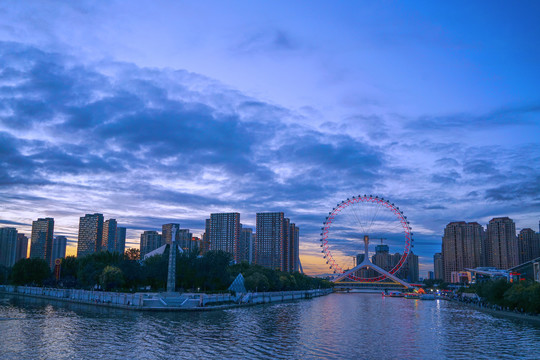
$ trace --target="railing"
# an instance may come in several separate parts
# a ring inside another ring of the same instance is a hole
[[[0,285],[0,291],[11,293],[20,294],[39,297],[54,298],[61,300],[94,304],[107,304],[138,307],[142,306],[143,294],[117,293],[91,290],[71,289],[44,288],[38,287],[4,285]]]
[[[191,293],[179,295],[185,300],[176,306],[170,305],[158,293],[119,293],[89,290],[45,288],[37,287],[5,285],[0,285],[0,291],[4,292],[24,295],[73,302],[126,308],[137,309],[151,309],[157,307],[161,308],[176,307],[182,308],[190,300],[199,299],[198,307],[209,307],[218,305],[247,304],[254,304],[301,299],[307,299],[328,294],[333,289],[324,289],[289,291],[271,292],[260,292],[245,294],[239,294],[235,296],[228,294],[210,294],[212,295]]]

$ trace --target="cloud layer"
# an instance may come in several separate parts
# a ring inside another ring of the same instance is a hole
[[[519,66],[492,64],[493,74],[472,71],[460,55],[465,51],[470,58],[477,55],[483,65],[502,49],[484,41],[480,57],[475,43],[410,14],[409,23],[401,23],[398,33],[390,19],[373,18],[362,26],[342,29],[315,17],[298,28],[287,20],[240,27],[237,32],[218,22],[214,32],[204,24],[185,23],[189,29],[169,29],[158,34],[159,45],[145,38],[139,22],[114,24],[116,12],[141,20],[137,10],[110,11],[106,5],[57,6],[65,16],[96,32],[66,31],[70,24],[43,15],[41,4],[2,9],[6,19],[0,30],[0,51],[0,223],[29,232],[31,221],[44,216],[56,217],[55,231],[75,241],[79,216],[100,211],[128,228],[129,246],[136,245],[139,233],[175,220],[199,235],[210,212],[239,211],[244,224],[254,226],[256,211],[282,211],[300,226],[304,268],[313,273],[327,270],[318,248],[320,227],[328,211],[340,201],[357,194],[378,194],[393,201],[407,214],[417,239],[414,251],[420,255],[426,271],[433,253],[440,250],[441,231],[448,222],[458,220],[486,222],[493,216],[513,216],[519,228],[537,226],[540,215],[540,101],[535,94],[526,97],[528,85],[515,79],[536,79],[537,72],[525,71],[527,60],[518,56]],[[362,243],[340,239],[333,247],[346,260],[362,249]],[[223,84],[221,79],[234,79],[234,85],[258,84],[248,91]],[[171,67],[143,66],[142,54],[158,54],[148,60]],[[513,42],[510,53],[527,54],[526,46]],[[190,72],[193,68],[214,70],[220,77]],[[140,40],[144,47],[123,49],[120,44],[135,44]],[[409,28],[408,36],[401,37],[401,28]],[[349,15],[339,12],[338,19],[347,19]],[[20,21],[23,31],[12,25]],[[513,95],[506,97],[506,85]],[[129,36],[133,29],[137,42]],[[137,58],[132,62],[117,59]],[[145,28],[154,29],[155,21]],[[176,53],[173,40],[179,42]]]

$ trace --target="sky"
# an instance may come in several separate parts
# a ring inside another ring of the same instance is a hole
[[[320,228],[335,204],[355,195],[372,194],[389,199],[407,215],[414,233],[414,252],[420,256],[420,276],[433,268],[433,254],[440,251],[444,227],[451,221],[476,221],[484,225],[493,217],[510,216],[518,230],[529,227],[538,232],[540,216],[540,92],[540,4],[535,1],[508,2],[496,1],[458,2],[330,1],[142,1],[72,2],[38,0],[0,2],[0,226],[13,226],[29,235],[32,221],[45,216],[55,218],[55,234],[69,237],[68,254],[75,254],[79,217],[98,212],[128,228],[127,247],[137,247],[143,230],[160,230],[163,223],[175,222],[199,235],[204,231],[204,220],[213,212],[240,212],[243,225],[254,227],[256,212],[281,211],[300,227],[301,262],[308,275],[329,272],[319,248]],[[362,243],[346,240],[336,251],[346,259],[362,250]]]

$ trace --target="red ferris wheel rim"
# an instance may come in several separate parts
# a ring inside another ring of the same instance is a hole
[[[400,270],[406,261],[412,246],[412,232],[406,217],[401,210],[388,200],[381,197],[369,195],[358,195],[343,201],[336,206],[329,214],[323,224],[320,241],[321,241],[322,252],[330,267],[336,273],[343,274],[345,271],[341,267],[334,259],[329,248],[328,241],[328,237],[332,223],[337,215],[346,208],[356,203],[363,202],[369,202],[381,204],[390,210],[396,216],[396,220],[400,222],[404,231],[405,246],[403,254],[395,267],[388,272],[393,274]],[[370,282],[377,282],[388,278],[382,275],[376,277],[368,278],[358,277],[351,274],[347,277],[355,281]]]

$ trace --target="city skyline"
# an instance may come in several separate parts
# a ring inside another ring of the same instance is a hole
[[[526,246],[531,248],[520,250],[524,252],[522,256],[528,256],[523,262],[528,260],[533,257],[531,254],[536,252],[536,243],[532,240],[536,236],[540,236],[540,220],[538,224],[538,232],[535,230],[530,228],[517,228],[513,220],[506,217],[492,218],[486,225],[486,229],[484,229],[482,225],[475,221],[472,221],[468,223],[464,221],[451,221],[443,230],[443,234],[441,244],[441,249],[434,253],[432,260],[443,252],[444,252],[444,242],[447,235],[447,231],[453,227],[459,226],[470,227],[472,226],[476,229],[481,229],[479,230],[468,230],[468,234],[472,234],[478,231],[481,231],[482,242],[489,234],[488,230],[491,224],[496,223],[501,220],[506,220],[511,222],[512,226],[512,231],[505,236],[510,236],[507,240],[515,242],[515,251],[519,250],[517,246],[519,240],[523,238],[523,234],[528,234]],[[126,251],[129,247],[141,249],[141,258],[147,253],[168,242],[169,231],[171,226],[175,226],[178,230],[177,236],[177,240],[181,237],[180,242],[185,241],[184,236],[178,233],[184,233],[189,235],[189,240],[192,240],[193,233],[188,229],[179,229],[180,224],[176,223],[170,223],[161,225],[162,233],[160,234],[158,230],[144,230],[140,233],[137,233],[137,237],[131,244],[136,246],[125,247]],[[467,263],[458,263],[450,266],[456,266],[455,268],[446,266],[445,272],[448,272],[447,276],[450,277],[450,272],[465,268],[466,266],[473,268],[479,266],[485,266],[490,265],[493,261],[488,259],[494,254],[493,252],[487,248],[487,252],[484,252],[484,246],[478,243],[480,235],[468,235],[473,237],[466,240],[463,245],[471,248],[457,248],[457,253],[469,259]],[[77,256],[78,245],[72,246],[71,251],[66,251],[66,246],[69,241],[65,236],[56,234],[56,231],[53,235],[55,243],[57,237],[63,239],[64,245],[63,253],[67,256]],[[225,216],[236,215],[241,232],[248,229],[250,233],[254,230],[239,223],[240,213],[215,213],[210,216]],[[429,272],[437,273],[436,266],[433,263],[429,264],[423,264],[424,272],[420,272],[427,278]],[[200,248],[203,252],[216,249],[215,245],[209,249],[204,250],[204,236],[205,232],[208,232],[209,228],[206,228],[206,230],[202,232],[200,237],[193,238],[193,239],[198,239]],[[152,245],[146,246],[144,244],[145,250],[138,245],[143,243],[146,244],[148,241],[146,237],[148,235],[157,236],[160,238],[156,241],[152,240]],[[291,229],[296,229],[295,234],[297,245],[300,238],[298,231],[298,227],[288,219],[283,219],[287,221],[287,228],[290,223]],[[371,246],[369,249],[370,255],[376,256],[379,247],[389,247],[386,244],[382,245]],[[92,218],[96,216],[99,216],[103,218],[103,214],[99,214],[86,214],[85,217],[80,217],[79,226],[80,228],[83,219]],[[24,236],[24,233],[20,232],[20,228],[5,226],[7,227],[0,227],[0,229],[13,229],[18,232],[18,236]],[[356,253],[353,257],[355,262],[353,266],[358,262],[358,258],[364,255],[360,253]],[[121,228],[123,235],[119,237],[126,239],[125,238],[126,227],[118,227],[119,231]],[[514,266],[522,263],[518,261],[518,253],[516,251],[515,256]],[[258,213],[257,216],[264,215],[275,215],[281,213]],[[322,271],[319,273],[314,273],[310,275],[322,275],[330,272],[326,271]],[[241,240],[241,236],[240,235],[235,243],[240,244]],[[78,244],[79,235],[77,239],[70,242]],[[211,219],[206,219],[205,222],[207,226]],[[416,262],[418,262],[419,255],[415,254]],[[104,251],[109,249],[102,248],[96,251]],[[50,218],[46,220],[51,220],[54,224],[54,219]],[[396,250],[395,243],[392,249]],[[510,235],[515,232],[515,237]],[[451,260],[447,259],[447,261],[455,261],[455,259]],[[397,252],[399,252],[399,246],[398,244]],[[118,239],[118,234],[116,234],[116,239]],[[520,246],[525,246],[521,243],[520,241]],[[46,219],[37,219],[40,221]],[[86,237],[86,231],[83,236]],[[228,251],[232,254],[235,252]],[[256,235],[255,231],[252,235]],[[28,250],[30,253],[30,245]],[[300,254],[300,261],[302,257]],[[451,245],[456,247],[457,245]],[[520,229],[520,231],[515,230]],[[480,245],[482,249],[479,248]]]
[[[327,271],[319,249],[320,228],[327,213],[340,201],[359,194],[383,195],[401,208],[411,223],[423,278],[432,267],[434,253],[440,252],[444,227],[452,221],[476,222],[485,227],[492,218],[507,216],[514,220],[517,232],[527,227],[537,231],[540,212],[540,99],[535,88],[540,79],[538,4],[467,3],[435,4],[345,3],[334,6],[323,2],[258,4],[203,1],[194,5],[172,2],[125,4],[61,3],[45,1],[0,4],[0,227],[15,227],[30,239],[32,222],[40,218],[55,218],[54,234],[68,237],[67,254],[75,254],[79,217],[99,212],[127,228],[126,247],[137,247],[142,231],[160,231],[162,224],[177,223],[200,236],[210,213],[241,212],[243,225],[254,229],[257,212],[285,212],[300,229],[300,254],[304,271],[310,275]],[[362,244],[344,243],[352,256],[361,251]]]

